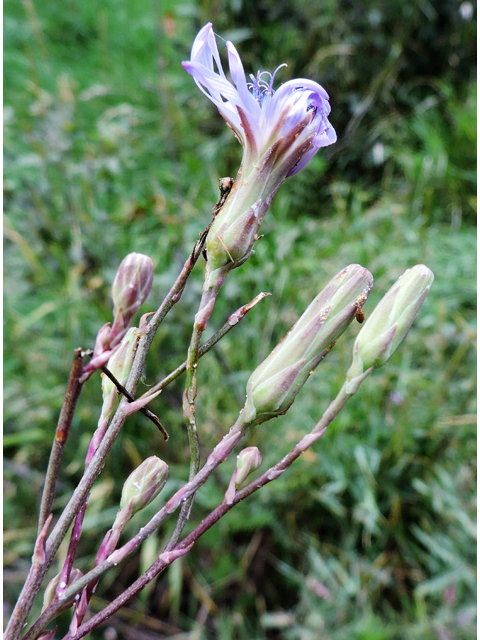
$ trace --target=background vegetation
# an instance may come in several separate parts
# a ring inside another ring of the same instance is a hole
[[[290,326],[326,281],[346,264],[358,262],[372,270],[376,284],[365,314],[406,268],[422,261],[435,272],[436,282],[409,337],[385,369],[368,380],[317,445],[277,481],[234,510],[153,585],[93,638],[300,639],[467,639],[475,635],[475,351],[475,167],[476,129],[475,8],[470,2],[308,0],[166,0],[5,1],[5,455],[5,595],[7,616],[29,566],[42,478],[74,348],[91,346],[99,326],[111,318],[110,285],[119,262],[130,250],[149,254],[157,267],[154,288],[144,311],[156,306],[169,287],[218,199],[218,177],[235,174],[242,153],[231,132],[181,67],[199,27],[213,20],[216,32],[238,45],[246,70],[271,69],[288,62],[277,78],[310,77],[327,87],[339,140],[282,187],[267,217],[256,255],[230,276],[208,329],[213,333],[231,312],[263,290],[273,292],[202,363],[198,404],[203,456],[230,425],[242,403],[247,376]],[[155,452],[171,465],[168,493],[186,478],[186,438],[181,413],[182,380],[165,391],[151,406],[172,434],[167,446],[143,416],[131,418],[93,492],[80,553],[87,567],[116,510],[123,480],[143,458]],[[319,417],[343,381],[357,325],[348,332],[312,378],[287,415],[257,429],[248,440],[262,449],[265,465],[276,461]],[[204,274],[200,264],[182,298],[161,327],[148,362],[144,382],[151,384],[183,360]],[[94,377],[84,390],[65,461],[56,507],[64,505],[81,473],[85,452],[101,406],[100,381]],[[169,531],[162,530],[126,565],[102,581],[93,607],[98,608],[153,560]],[[200,492],[191,519],[192,526],[222,498],[233,465],[226,463]],[[135,527],[155,509],[134,519]]]

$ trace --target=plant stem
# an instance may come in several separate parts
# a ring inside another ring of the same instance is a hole
[[[236,492],[230,505],[224,500],[189,534],[184,538],[180,544],[168,552],[171,556],[164,552],[159,557],[144,574],[137,579],[132,585],[106,607],[78,628],[75,634],[65,636],[63,640],[79,640],[123,606],[178,557],[188,552],[199,537],[209,529],[234,506],[277,478],[303,453],[326,432],[328,427],[352,395],[346,393],[344,384],[337,396],[329,406],[320,420],[311,432],[303,437],[292,450],[275,465],[245,487]],[[28,635],[22,640],[31,640]],[[372,372],[373,366],[368,372]]]
[[[94,482],[104,465],[105,459],[119,432],[126,418],[121,403],[96,453],[69,502],[62,513],[54,529],[47,540],[45,559],[45,563],[32,566],[5,632],[4,640],[17,640],[26,621],[42,583],[45,574],[51,564],[61,542],[65,536],[71,523],[84,501]],[[202,251],[206,236],[203,234],[200,240],[196,242],[192,251],[176,281],[160,306],[153,316],[141,335],[132,369],[126,387],[130,393],[134,394],[139,380],[142,374],[147,354],[158,326],[175,303],[179,301],[187,280],[193,269]]]
[[[262,299],[270,294],[261,292],[252,301],[241,307],[231,314],[226,322],[218,332],[199,349],[199,357],[203,355],[209,350],[241,320]],[[134,546],[131,541],[123,546],[120,550],[130,547],[128,552],[133,551],[141,542],[152,534],[169,514],[164,508],[151,519],[133,540]],[[96,579],[112,565],[108,559],[89,572],[79,581],[77,581],[68,587],[68,593],[65,597],[70,597],[71,591],[75,594],[82,590],[90,582]],[[63,603],[56,603],[50,604],[25,637],[32,638],[31,632],[43,629],[48,622],[53,619]],[[159,390],[168,384],[186,369],[187,360],[173,372],[148,392],[148,394]],[[183,528],[181,524],[176,526],[165,550],[170,550],[177,541]],[[195,482],[197,488],[204,483],[212,469],[205,474],[202,468],[203,475],[199,478],[195,477],[188,484]],[[179,504],[184,491],[187,485],[174,495],[171,501],[177,497]],[[225,440],[231,437],[233,426],[229,433],[215,449],[225,446]],[[182,512],[187,513],[190,505],[185,502],[182,506]],[[230,451],[235,446],[237,439],[231,446]]]
[[[105,608],[79,627],[75,635],[67,636],[64,640],[78,640],[120,608],[140,591],[170,563],[165,560],[171,557],[174,559],[179,556],[168,556],[164,554],[177,552],[181,555],[187,552],[195,541],[234,506],[262,487],[279,477],[293,462],[324,434],[326,430],[352,395],[347,393],[344,384],[319,421],[309,434],[305,435],[295,447],[274,466],[244,488],[238,491],[228,505],[224,499],[177,547],[169,548],[173,537],[165,550],[146,572],[141,576],[123,593],[114,600]],[[163,520],[202,485],[212,472],[229,454],[249,425],[244,424],[240,416],[229,432],[215,448],[210,455],[201,471],[169,500],[166,504],[135,537],[115,552],[103,563],[69,586],[64,595],[66,599],[70,599],[83,589],[87,584],[96,579],[113,564],[122,559],[131,552],[158,527]],[[50,605],[27,633],[22,640],[33,640],[57,614],[62,604],[57,602]],[[375,369],[371,367],[363,375],[359,385]]]
[[[108,368],[104,365],[100,367],[100,368],[105,375],[113,382],[119,392],[126,397],[129,402],[134,402],[135,398],[129,392],[116,378]],[[160,422],[157,416],[152,412],[144,407],[140,407],[139,411],[149,418],[161,432],[164,437],[165,442],[170,438],[168,433]]]
[[[113,565],[119,562],[132,552],[146,539],[155,532],[160,524],[181,505],[185,504],[189,497],[194,494],[207,479],[214,469],[218,467],[228,456],[243,435],[245,426],[240,418],[210,454],[203,468],[197,473],[195,477],[176,492],[145,526],[141,528],[137,535],[114,552],[103,562],[67,587],[63,595],[62,601],[54,600],[41,615],[22,640],[30,640],[52,620],[62,608],[64,601],[68,600],[78,593],[91,582],[95,580]],[[102,442],[102,446],[108,434],[108,431]]]
[[[74,357],[67,388],[64,400],[58,421],[47,470],[45,480],[40,509],[37,535],[40,533],[47,518],[51,512],[53,502],[55,495],[56,480],[57,480],[65,446],[68,436],[75,409],[83,385],[79,381],[83,367],[82,348],[77,348],[74,352]]]
[[[261,292],[250,302],[244,305],[231,314],[222,327],[207,341],[199,348],[198,357],[201,358],[230,331],[232,330],[237,323],[241,321],[246,314],[264,298],[271,295],[271,293]],[[138,399],[145,398],[164,388],[186,370],[187,364],[186,360],[162,380],[153,386]]]
[[[211,273],[210,265],[207,261],[204,285],[198,311],[195,317],[192,334],[187,356],[186,373],[186,384],[182,402],[184,417],[186,423],[190,452],[189,481],[193,479],[199,471],[200,463],[200,452],[195,410],[195,401],[197,394],[198,366],[201,336],[205,330],[215,304],[217,296],[230,269],[230,265]],[[169,543],[173,546],[180,537],[190,513],[195,497],[194,491],[186,500],[182,506],[175,528]]]
[[[41,502],[38,525],[37,540],[41,533],[47,519],[50,515],[55,494],[55,489],[65,445],[67,440],[76,405],[83,385],[79,381],[83,368],[82,350],[78,347],[74,352],[74,357],[64,400],[59,417],[49,460]],[[33,563],[31,569],[15,607],[5,632],[5,640],[17,638],[26,619],[31,607],[30,601],[34,602],[29,596],[30,591],[35,592],[33,599],[40,588],[44,573],[41,564]]]
[[[88,495],[82,506],[76,515],[70,538],[65,561],[61,571],[58,586],[56,591],[57,596],[64,591],[69,581],[71,572],[75,558],[78,545],[81,536],[84,516],[88,505]]]

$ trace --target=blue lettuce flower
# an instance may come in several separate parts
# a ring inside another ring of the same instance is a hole
[[[219,55],[212,24],[208,23],[200,30],[192,46],[190,61],[181,64],[190,73],[201,90],[215,105],[244,148],[244,155],[242,165],[243,174],[247,175],[266,153],[274,147],[273,169],[277,175],[277,182],[295,174],[309,162],[319,149],[335,142],[337,138],[335,131],[328,119],[330,108],[326,91],[316,82],[306,79],[289,80],[274,91],[273,86],[276,73],[284,64],[279,66],[274,73],[258,72],[257,77],[250,76],[251,82],[247,82],[240,56],[231,41],[226,43],[231,81],[226,78]]]

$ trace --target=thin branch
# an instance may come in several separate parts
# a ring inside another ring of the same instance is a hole
[[[38,527],[38,535],[42,529],[45,522],[51,511],[53,502],[55,495],[55,489],[64,450],[75,409],[82,388],[82,384],[79,381],[83,367],[82,349],[78,348],[74,352],[74,357],[64,400],[58,421],[47,470],[40,508]]]
[[[250,302],[236,310],[228,319],[221,329],[200,348],[199,355],[203,356],[209,350],[225,335],[255,306],[264,298],[271,294],[262,292]],[[139,544],[156,530],[160,524],[169,514],[165,508],[158,513],[144,526],[133,540],[123,546],[120,550],[128,548],[128,553],[134,550]],[[89,572],[81,579],[68,587],[68,598],[80,591],[91,581],[96,579],[112,565],[108,559]],[[24,638],[34,638],[34,632],[44,628],[46,624],[55,617],[62,603],[51,603]],[[147,393],[156,392],[168,384],[186,369],[186,361],[170,375]],[[183,489],[187,488],[187,485],[176,493],[169,502],[176,498],[178,503],[172,510],[176,509],[181,500]],[[198,487],[206,480],[212,469],[206,473],[202,470]],[[225,447],[225,440],[232,437],[230,432],[217,446],[219,450]],[[174,541],[178,532],[176,528],[166,548],[170,549],[170,543]],[[236,441],[231,445],[232,449]],[[183,503],[182,508],[187,504]],[[196,482],[200,478],[195,478]]]
[[[232,314],[229,317],[222,327],[207,341],[199,348],[198,356],[199,360],[204,355],[241,321],[246,314],[264,298],[272,294],[261,291],[253,300],[239,308]],[[186,360],[162,380],[153,386],[139,398],[145,398],[164,388],[186,370],[187,364]]]
[[[82,372],[83,366],[82,350],[78,348],[74,353],[74,357],[66,393],[60,414],[52,447],[40,507],[37,541],[47,532],[42,533],[50,515],[55,494],[55,489],[63,454],[74,412],[82,387],[79,378]],[[5,640],[18,638],[24,623],[30,611],[34,599],[40,588],[46,568],[46,558],[43,562],[33,563],[26,581],[14,609],[5,632]]]
[[[23,640],[31,640],[53,619],[62,608],[64,602],[72,598],[91,582],[95,580],[113,565],[117,564],[130,554],[146,539],[155,532],[160,524],[181,505],[185,504],[189,497],[195,493],[206,481],[214,469],[218,467],[228,456],[242,436],[244,424],[240,419],[232,427],[229,431],[216,446],[209,456],[205,464],[192,480],[188,482],[173,495],[167,502],[135,536],[114,552],[103,562],[95,567],[83,576],[68,586],[63,595],[62,601],[54,600],[42,614],[25,636]],[[104,445],[107,433],[100,446]]]
[[[101,369],[105,374],[115,385],[118,391],[125,396],[130,403],[135,401],[134,396],[119,382],[111,371],[104,365],[101,367]],[[158,417],[152,412],[144,407],[140,407],[139,411],[149,418],[161,432],[164,437],[164,441],[168,441],[169,437],[168,433],[161,423]]]
[[[166,560],[173,557],[164,554],[186,553],[197,539],[235,505],[259,489],[280,476],[302,453],[321,437],[351,396],[346,392],[344,384],[336,398],[332,401],[322,417],[309,434],[305,435],[292,451],[287,454],[282,460],[244,488],[238,491],[228,505],[225,500],[176,547],[165,550],[146,572],[141,576],[124,592],[107,606],[79,628],[74,636],[68,636],[68,640],[77,640],[114,613],[139,592],[169,564]],[[201,486],[208,478],[212,472],[229,454],[244,432],[240,425],[244,426],[240,418],[211,453],[202,469],[193,480],[189,482],[172,496],[163,507],[139,532],[135,537],[111,555],[108,559],[68,587],[64,595],[66,599],[72,598],[88,584],[97,578],[113,564],[120,561],[130,553],[157,528],[162,521]],[[51,603],[22,640],[33,640],[60,611],[62,603]],[[361,382],[373,371],[373,366],[363,374]]]
[[[42,583],[45,574],[52,562],[55,554],[70,525],[81,506],[87,494],[104,465],[105,458],[117,436],[126,418],[121,403],[103,440],[92,461],[49,538],[46,551],[46,556],[44,565],[32,565],[29,573],[12,615],[5,633],[5,640],[17,640],[26,621]],[[142,332],[134,361],[127,385],[128,392],[134,394],[143,371],[147,355],[157,329],[160,324],[173,305],[180,300],[185,284],[202,252],[206,239],[207,233],[203,233],[200,238],[195,244],[190,255],[176,281],[160,306]]]

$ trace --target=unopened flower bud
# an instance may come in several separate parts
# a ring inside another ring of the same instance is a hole
[[[262,462],[262,456],[258,448],[253,446],[244,449],[237,455],[237,465],[236,467],[237,471],[235,479],[235,485],[237,488],[242,485],[248,475],[255,470],[259,468]]]
[[[358,305],[363,305],[371,290],[373,279],[369,271],[359,265],[354,264],[347,267],[335,276],[313,301],[299,320],[272,352],[257,368],[252,374],[247,384],[247,399],[243,415],[243,422],[249,423],[255,420],[257,423],[284,413],[292,403],[295,397],[312,372],[329,351],[335,341],[344,331],[353,318]]]
[[[352,394],[356,392],[365,372],[372,367],[376,368],[384,365],[405,337],[412,325],[429,291],[434,279],[433,273],[425,265],[416,265],[404,273],[391,288],[371,313],[358,335],[354,345],[352,364],[347,374],[346,387],[347,393]]]
[[[111,338],[111,346],[115,346],[123,336],[132,318],[149,295],[153,281],[154,271],[153,261],[147,256],[139,253],[132,253],[127,255],[121,263],[112,286],[112,297],[114,304],[114,321]]]
[[[266,209],[259,200],[236,218],[230,218],[219,215],[219,223],[208,236],[206,244],[209,262],[212,269],[220,267],[228,263],[240,262],[250,254],[256,239],[259,228]]]
[[[107,364],[108,369],[123,387],[126,383],[132,367],[135,355],[139,333],[138,328],[130,328],[125,335],[119,347],[110,358]],[[105,400],[115,386],[113,382],[103,373],[102,383],[103,397]]]
[[[124,483],[120,504],[120,508],[123,509],[132,503],[132,515],[146,506],[158,495],[163,488],[167,480],[169,472],[169,468],[167,464],[156,456],[151,456],[142,462],[130,475]]]
[[[280,184],[268,191],[265,186],[271,176],[271,166],[272,162],[271,158],[260,163],[253,174],[247,178],[242,175],[238,176],[222,208],[213,222],[206,240],[206,247],[210,268],[214,270],[231,263],[234,267],[243,263],[250,254],[256,241],[261,224],[277,190]]]
[[[237,464],[232,476],[227,490],[225,494],[225,500],[227,504],[232,504],[236,493],[236,489],[242,485],[248,475],[259,467],[262,462],[262,456],[258,448],[254,446],[243,449],[237,456]]]
[[[83,576],[83,572],[76,568],[72,568],[70,574],[68,585],[60,585],[61,573],[57,574],[48,584],[45,590],[42,611],[45,610],[54,599],[57,593],[58,588],[61,587],[63,591],[67,588],[66,587],[72,584]],[[71,607],[74,601],[75,596],[73,596],[69,599],[64,601],[61,611],[63,611]]]

